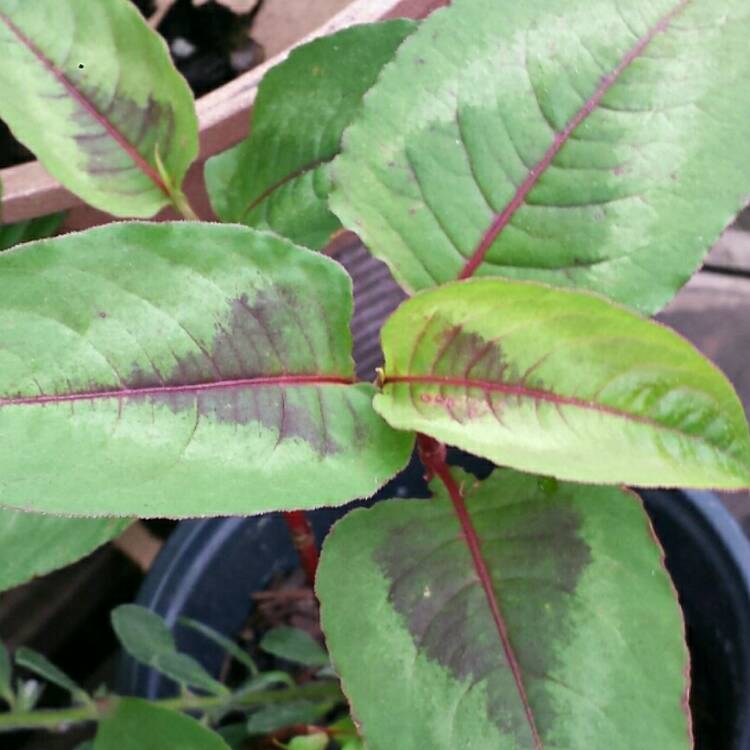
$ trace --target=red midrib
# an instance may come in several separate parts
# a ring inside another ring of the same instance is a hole
[[[442,386],[450,386],[468,389],[474,389],[491,392],[495,392],[527,398],[562,406],[571,406],[610,415],[664,429],[664,426],[652,419],[620,410],[606,405],[573,397],[564,396],[548,391],[492,381],[476,380],[458,377],[452,377],[432,375],[414,375],[412,376],[386,376],[383,381],[383,386],[398,384],[416,384]]]
[[[221,381],[188,385],[160,386],[141,388],[129,388],[105,391],[93,391],[55,395],[25,396],[7,398],[0,398],[0,407],[26,405],[37,406],[41,405],[83,401],[94,401],[104,399],[122,399],[152,396],[167,396],[180,393],[197,394],[214,391],[264,387],[296,387],[308,385],[351,385],[356,381],[352,378],[330,375],[285,375]]]
[[[321,166],[331,162],[332,158],[322,158],[310,162],[302,166],[296,170],[283,177],[269,187],[253,200],[249,204],[242,214],[241,219],[245,219],[251,212],[274,194],[278,190],[293,180],[304,176]]]
[[[488,251],[512,219],[515,214],[524,204],[529,194],[552,163],[572,134],[596,109],[604,97],[624,72],[646,49],[656,36],[666,31],[675,17],[685,9],[692,0],[682,0],[644,36],[636,44],[624,57],[613,72],[603,77],[597,89],[562,131],[556,135],[552,144],[539,162],[533,167],[504,210],[496,216],[459,275],[459,280],[471,277],[483,262]]]
[[[482,552],[481,543],[466,505],[462,490],[455,481],[440,449],[445,447],[425,435],[419,435],[420,455],[427,469],[437,475],[447,489],[462,530],[463,537],[467,544],[478,579],[481,585],[509,667],[514,680],[534,744],[535,750],[543,750],[543,745],[524,683],[521,668],[512,645],[508,631],[494,588],[492,577]]]
[[[166,196],[170,197],[169,189],[154,167],[146,161],[134,145],[129,142],[126,138],[74,85],[34,43],[5,13],[0,12],[0,19],[11,32],[39,61],[58,81],[78,104],[99,124],[105,129],[116,143],[123,149],[139,168]]]

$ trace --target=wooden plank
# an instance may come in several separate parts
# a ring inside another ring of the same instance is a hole
[[[254,20],[251,35],[254,40],[261,45],[267,56],[272,57],[282,52],[297,40],[312,32],[348,5],[350,0],[317,0],[313,4],[307,0],[264,0]]]
[[[726,231],[712,250],[706,260],[706,264],[713,267],[739,271],[746,271],[750,273],[750,231],[741,227],[739,223]]]

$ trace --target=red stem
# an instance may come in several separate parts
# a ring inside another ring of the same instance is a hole
[[[319,553],[314,532],[306,514],[302,511],[286,511],[284,515],[284,519],[291,534],[292,540],[310,585],[314,586],[319,559]]]
[[[495,592],[492,577],[482,554],[481,543],[466,505],[463,492],[452,475],[446,460],[446,446],[425,435],[419,435],[418,440],[419,455],[426,468],[428,476],[437,476],[443,483],[448,491],[463,532],[463,537],[469,548],[477,576],[484,592],[496,627],[523,706],[533,741],[535,750],[543,750],[543,744],[535,720],[522,677],[521,668],[512,646],[505,621]]]

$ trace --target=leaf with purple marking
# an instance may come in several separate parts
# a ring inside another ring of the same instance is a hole
[[[662,750],[687,750],[692,746],[687,701],[689,665],[680,609],[651,528],[638,497],[620,489],[579,486],[501,470],[482,483],[457,473],[462,505],[476,549],[476,557],[467,543],[467,532],[445,490],[437,488],[434,500],[398,500],[378,504],[370,510],[355,510],[338,523],[325,541],[317,582],[325,640],[369,750],[455,750],[541,750],[658,748]],[[373,698],[372,685],[388,686]]]
[[[345,226],[357,232],[406,289],[415,291],[474,274],[512,277],[594,290],[648,313],[661,308],[698,267],[704,255],[750,195],[750,139],[746,137],[750,108],[750,89],[742,72],[750,67],[750,6],[743,0],[455,0],[448,9],[436,12],[405,42],[366,98],[361,114],[344,134],[342,155],[333,164],[332,208]]]
[[[124,223],[25,245],[0,255],[0,505],[63,514],[153,516],[249,515],[266,511],[334,505],[372,494],[408,462],[414,435],[393,431],[372,409],[373,385],[354,382],[350,329],[352,295],[350,278],[337,263],[279,238],[242,227],[181,222],[173,224]]]
[[[192,95],[186,83],[173,66],[165,42],[149,27],[130,0],[0,0],[0,46],[4,61],[0,74],[0,116],[10,127],[16,137],[30,149],[58,181],[93,206],[119,216],[148,217],[180,197],[180,186],[188,167],[198,154],[198,128]]]
[[[504,465],[575,481],[646,486],[687,486],[738,489],[750,486],[750,438],[743,408],[729,381],[690,344],[668,329],[597,296],[526,282],[478,278],[423,292],[403,304],[382,329],[385,363],[383,394],[376,396],[375,408],[393,427],[418,431]]]
[[[130,524],[130,519],[97,518],[89,519],[65,518],[0,509],[0,591],[14,587],[36,576],[40,576],[79,560],[124,531]]]
[[[317,249],[323,247],[341,226],[326,204],[331,182],[328,173],[330,162],[339,152],[342,132],[361,108],[362,98],[399,45],[417,26],[407,19],[382,23],[352,27],[300,47],[263,78],[253,110],[250,136],[234,148],[209,160],[206,165],[206,180],[214,211],[222,220],[274,231],[303,245]]]

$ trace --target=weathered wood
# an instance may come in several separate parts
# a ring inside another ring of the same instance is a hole
[[[739,223],[726,231],[717,244],[713,248],[706,261],[708,265],[718,268],[750,272],[750,231],[741,228]]]

